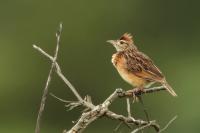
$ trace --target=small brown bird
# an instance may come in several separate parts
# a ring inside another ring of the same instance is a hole
[[[141,91],[143,91],[143,90],[147,84],[153,82],[157,82],[163,85],[171,95],[176,96],[178,96],[177,95],[170,85],[167,82],[164,76],[161,72],[154,64],[152,60],[146,55],[138,50],[136,46],[135,46],[131,35],[127,33],[126,33],[122,35],[120,39],[116,40],[108,40],[107,42],[111,43],[116,49],[117,51],[112,57],[112,62],[115,67],[123,79],[127,82]]]

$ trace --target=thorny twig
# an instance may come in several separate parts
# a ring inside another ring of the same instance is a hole
[[[163,86],[148,88],[141,92],[142,91],[135,92],[129,91],[125,91],[121,89],[116,89],[102,104],[96,105],[93,104],[90,96],[87,96],[83,99],[80,95],[75,88],[63,74],[59,65],[56,61],[59,47],[60,37],[62,28],[62,24],[60,24],[59,32],[56,35],[57,39],[57,43],[55,52],[54,57],[53,57],[47,53],[39,47],[35,45],[33,45],[33,47],[52,61],[52,65],[49,74],[45,88],[43,93],[40,110],[39,111],[38,116],[35,133],[39,133],[40,131],[40,126],[41,116],[44,109],[46,97],[48,92],[48,88],[51,78],[51,74],[54,68],[58,75],[70,89],[76,97],[78,101],[67,101],[57,97],[55,95],[51,94],[52,96],[62,102],[67,103],[67,105],[65,105],[71,109],[81,105],[87,108],[86,109],[85,111],[84,111],[79,119],[75,125],[69,130],[64,130],[63,133],[79,133],[81,132],[91,123],[102,116],[105,116],[114,120],[118,120],[122,123],[124,123],[128,126],[130,126],[130,124],[134,124],[140,126],[142,126],[137,128],[132,132],[138,131],[150,126],[154,128],[156,132],[160,132],[166,129],[175,119],[175,118],[168,123],[164,128],[160,130],[160,128],[158,124],[154,121],[146,121],[138,119],[133,118],[131,115],[130,104],[129,100],[127,100],[127,107],[128,117],[126,117],[122,115],[117,114],[109,110],[108,108],[112,103],[114,101],[118,98],[131,98],[134,96],[139,96],[143,94],[151,93],[163,90],[166,90]]]

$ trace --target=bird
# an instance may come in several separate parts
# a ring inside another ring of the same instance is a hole
[[[132,35],[129,33],[124,33],[119,39],[115,40],[108,40],[107,42],[111,44],[115,47],[116,51],[112,56],[111,62],[117,70],[121,77],[127,82],[134,87],[135,87],[140,91],[144,91],[146,85],[150,84],[151,83],[159,83],[166,88],[167,91],[173,96],[177,96],[177,94],[176,93],[168,83],[165,77],[160,70],[154,63],[147,55],[140,51],[134,43]]]

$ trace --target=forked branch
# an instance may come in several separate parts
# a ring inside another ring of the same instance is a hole
[[[48,89],[51,79],[52,72],[54,67],[55,67],[55,63],[57,59],[58,52],[60,43],[60,39],[62,30],[62,25],[61,22],[57,33],[56,34],[57,41],[56,48],[55,52],[53,57],[50,58],[52,58],[52,62],[50,70],[48,76],[45,87],[44,88],[42,97],[41,102],[41,103],[38,114],[36,126],[35,131],[35,133],[39,133],[40,131],[41,120],[45,105],[46,99],[47,99]]]

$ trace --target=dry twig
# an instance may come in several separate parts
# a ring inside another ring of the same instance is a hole
[[[165,127],[160,130],[159,133],[163,132],[164,131],[168,128],[171,123],[177,119],[177,116],[174,116],[165,126]]]
[[[47,97],[48,91],[48,87],[51,80],[51,77],[53,69],[55,65],[55,61],[56,63],[59,48],[60,38],[62,29],[62,25],[61,23],[58,31],[56,34],[57,42],[56,49],[54,55],[54,57],[52,59],[52,63],[48,76],[45,87],[43,91],[42,99],[41,100],[41,104],[40,106],[38,115],[37,120],[35,131],[35,133],[39,133],[40,131],[41,120],[42,114],[44,110],[45,104]]]

